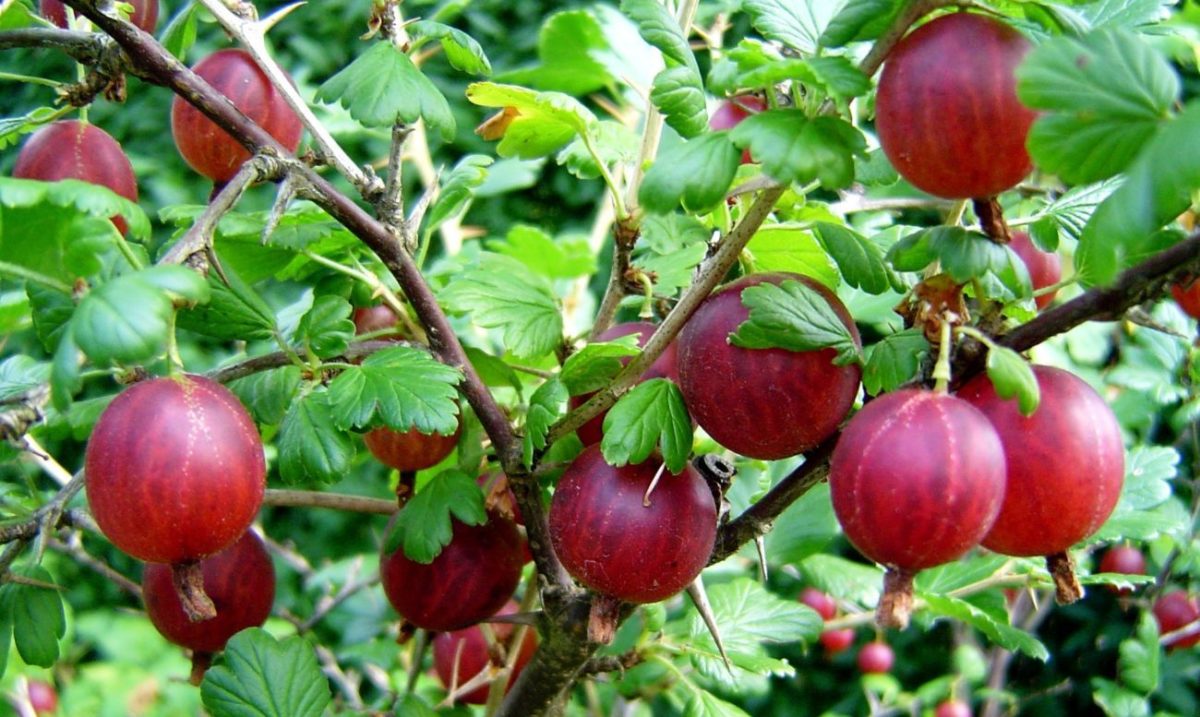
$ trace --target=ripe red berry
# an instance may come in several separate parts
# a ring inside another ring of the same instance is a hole
[[[396,327],[398,318],[394,311],[384,303],[375,306],[358,308],[354,312],[352,317],[357,335]],[[398,331],[395,336],[399,337]]]
[[[58,695],[54,686],[47,682],[39,680],[29,680],[27,684],[29,703],[36,715],[50,715],[56,712],[58,708]]]
[[[1180,589],[1163,595],[1154,603],[1153,613],[1158,623],[1160,635],[1164,635],[1186,627],[1200,628],[1200,603]],[[1193,635],[1171,640],[1165,645],[1169,649],[1188,648],[1200,643],[1200,629],[1196,629]]]
[[[1007,489],[999,517],[983,541],[983,546],[1005,555],[1022,556],[1050,555],[1064,551],[1094,533],[1111,513],[1119,497],[1124,479],[1124,448],[1117,419],[1103,399],[1087,383],[1065,370],[1044,366],[1032,366],[1042,396],[1037,410],[1029,418],[1020,414],[1016,400],[1000,398],[986,375],[976,376],[957,394],[985,414],[1003,443],[1007,473]]]
[[[652,603],[670,597],[689,585],[707,564],[716,537],[717,513],[711,489],[689,464],[680,475],[665,470],[647,501],[644,496],[661,464],[655,461],[615,468],[606,463],[599,446],[594,444],[583,451],[566,470],[555,491],[549,514],[550,540],[564,567],[582,584],[602,594],[635,603]]]
[[[629,322],[615,325],[598,335],[594,342],[610,341],[632,334],[637,334],[637,345],[643,347],[657,327],[653,324],[648,322]],[[676,355],[676,343],[672,342],[641,376],[643,381],[655,378],[668,378],[677,382]],[[577,430],[577,434],[584,446],[600,442],[603,436],[603,422],[607,413],[607,409],[591,419]],[[589,399],[594,393],[589,393],[571,397],[570,402],[571,411],[577,408]],[[631,357],[622,357],[620,361],[622,365],[627,364]]]
[[[819,639],[823,646],[827,655],[831,656],[845,651],[851,647],[855,638],[855,631],[851,628],[846,628],[835,630],[828,630],[821,633]]]
[[[1024,143],[1036,115],[1017,100],[1014,70],[1031,46],[1019,32],[994,18],[978,14],[961,12],[938,17],[909,34],[891,51],[880,78],[876,106],[876,128],[884,152],[901,175],[923,191],[946,198],[987,197],[1014,187],[1033,167]]]
[[[1009,246],[1024,263],[1030,275],[1032,287],[1035,291],[1058,283],[1062,279],[1061,258],[1057,253],[1045,252],[1035,246],[1026,232],[1013,232]],[[1035,296],[1035,304],[1039,310],[1043,309],[1053,301],[1056,292]]]
[[[712,130],[727,130],[733,128],[750,115],[762,112],[767,109],[767,105],[763,99],[754,95],[742,95],[723,101],[713,113],[710,118],[709,125]],[[753,161],[748,149],[742,151],[741,164],[747,164]]]
[[[235,107],[265,130],[290,152],[297,148],[303,128],[300,120],[247,52],[239,49],[224,49],[216,52],[203,59],[193,68],[196,73],[232,102]],[[188,102],[177,96],[172,102],[171,125],[176,145],[186,162],[199,173],[217,182],[227,182],[251,155],[243,146]]]
[[[406,556],[402,548],[381,555],[381,577],[386,595],[393,606],[406,621],[417,627],[435,631],[458,630],[479,622],[496,613],[511,597],[519,581],[523,562],[522,541],[514,522],[495,514],[491,514],[484,525],[470,526],[453,519],[452,539],[430,564],[419,563]]]
[[[969,705],[958,700],[950,699],[939,704],[935,711],[935,717],[972,717],[971,709]]]
[[[117,194],[136,203],[138,197],[137,183],[130,161],[117,141],[97,126],[75,120],[64,120],[42,127],[29,138],[18,155],[12,173],[12,177],[48,181],[76,179],[108,188]],[[127,224],[123,218],[115,215],[112,220],[120,232],[126,233]]]
[[[885,643],[876,641],[864,645],[859,652],[856,660],[859,670],[865,674],[885,674],[890,671],[894,663],[894,651]]]
[[[837,610],[837,605],[833,598],[817,589],[812,587],[806,587],[799,596],[800,603],[801,602],[814,610],[825,620],[829,620],[835,617]]]
[[[1099,573],[1114,573],[1134,575],[1144,575],[1146,571],[1145,555],[1138,548],[1128,545],[1120,545],[1110,548],[1103,556],[1099,564]]]
[[[227,641],[235,634],[243,629],[262,625],[270,613],[274,600],[276,583],[273,565],[261,539],[252,531],[248,531],[230,547],[201,561],[205,591],[216,607],[216,618],[193,623],[185,613],[173,586],[171,569],[166,565],[148,564],[145,568],[142,583],[144,600],[149,618],[161,634],[172,642],[197,652],[214,653],[223,650]]]
[[[1170,290],[1173,298],[1183,311],[1193,318],[1200,318],[1200,279],[1192,279],[1192,280],[1171,285]]]
[[[435,670],[440,681],[448,690],[453,683],[460,686],[488,667],[491,661],[485,636],[479,624],[457,631],[440,633],[433,640],[433,647]],[[510,688],[533,655],[537,647],[537,636],[534,628],[527,628],[511,673],[508,679],[506,689]],[[490,627],[497,641],[506,647],[506,661],[516,626],[510,623],[492,623]],[[484,685],[458,698],[460,702],[471,704],[483,704],[487,702],[490,686]],[[511,599],[496,615],[516,614],[520,607]],[[457,681],[453,680],[456,673]]]
[[[421,470],[435,465],[443,460],[455,449],[461,428],[461,423],[451,435],[443,435],[435,433],[425,434],[414,428],[407,431],[398,431],[384,427],[371,430],[364,435],[364,442],[371,453],[382,463],[403,472]]]
[[[886,589],[876,618],[883,626],[906,626],[911,602],[911,578],[916,571],[955,560],[980,542],[997,516],[1004,493],[1004,453],[998,436],[983,414],[969,404],[953,396],[907,388],[884,395],[868,403],[847,425],[831,458],[829,479],[834,510],[848,538],[865,556],[889,568]]]
[[[126,0],[133,8],[129,21],[145,32],[153,33],[158,20],[159,6],[158,0]],[[68,28],[65,5],[59,0],[40,0],[40,11],[41,15],[59,27]]]
[[[718,290],[701,304],[679,335],[677,356],[680,386],[691,416],[720,445],[744,456],[768,460],[790,457],[811,449],[834,432],[854,402],[862,373],[857,363],[839,367],[833,363],[836,353],[833,349],[800,352],[783,349],[747,349],[734,346],[728,338],[750,314],[740,298],[744,289],[764,282],[777,284],[794,279],[816,291],[833,309],[858,343],[860,337],[849,313],[834,294],[814,280],[794,274],[774,273],[748,275]]]
[[[235,395],[223,386],[199,375],[147,379],[124,390],[101,414],[88,443],[86,455],[86,481],[88,498],[96,523],[117,548],[143,561],[176,564],[198,560],[224,549],[244,534],[260,507],[266,482],[262,442],[252,420]]]

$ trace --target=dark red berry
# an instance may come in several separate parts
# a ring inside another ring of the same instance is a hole
[[[890,627],[905,627],[911,607],[911,581],[914,572],[955,560],[980,542],[997,516],[1004,493],[1004,453],[998,436],[983,414],[966,402],[949,395],[907,388],[884,395],[868,403],[846,426],[832,455],[829,478],[834,510],[848,538],[861,553],[889,569],[877,614],[879,624]]]
[[[798,281],[817,292],[833,309],[858,343],[860,337],[849,313],[833,293],[814,280],[794,274],[772,273],[748,275],[718,290],[701,304],[679,335],[677,356],[680,386],[691,416],[720,445],[744,456],[768,460],[790,457],[811,449],[834,432],[851,407],[857,394],[862,371],[857,363],[839,367],[833,363],[837,353],[832,349],[799,352],[782,349],[747,349],[734,346],[728,338],[750,315],[741,300],[742,290],[758,284]]]
[[[274,601],[276,580],[273,565],[261,539],[252,531],[248,531],[231,546],[201,561],[205,591],[218,612],[215,618],[198,622],[191,621],[185,613],[172,582],[172,571],[167,565],[147,564],[142,582],[144,600],[149,618],[161,634],[174,643],[198,652],[214,653],[223,650],[227,641],[237,632],[250,627],[261,626],[269,615]]]
[[[352,319],[355,325],[356,334],[362,334],[396,327],[399,319],[393,310],[385,304],[380,304],[375,306],[358,308],[354,311]],[[395,337],[399,337],[401,333],[397,331]],[[385,338],[391,338],[390,334]]]
[[[1145,555],[1137,548],[1129,545],[1120,545],[1110,548],[1103,556],[1099,564],[1099,573],[1112,573],[1132,575],[1144,575],[1146,571]],[[1120,594],[1132,593],[1132,589],[1120,589],[1116,591]]]
[[[39,680],[29,680],[27,686],[29,703],[36,715],[52,715],[58,710],[58,695],[54,686],[47,682]]]
[[[1024,143],[1036,115],[1018,101],[1014,71],[1031,45],[1018,31],[986,15],[961,12],[938,17],[909,34],[891,51],[880,78],[876,106],[876,129],[884,152],[901,175],[923,191],[946,198],[987,197],[1016,186],[1033,168]]]
[[[262,443],[252,419],[232,392],[208,378],[189,375],[145,380],[123,391],[101,414],[88,443],[86,455],[86,485],[93,516],[104,534],[121,550],[143,561],[174,564],[198,560],[228,547],[245,533],[261,505],[265,484],[265,467]]]
[[[1013,232],[1009,245],[1025,265],[1030,275],[1032,286],[1035,291],[1057,284],[1062,279],[1061,259],[1057,253],[1043,251],[1034,245],[1026,232]],[[1057,292],[1052,292],[1034,297],[1038,310],[1043,309],[1052,302]]]
[[[680,475],[664,470],[648,500],[645,495],[661,464],[653,460],[616,469],[605,462],[599,446],[594,444],[583,451],[566,470],[555,491],[548,516],[551,541],[564,567],[582,584],[602,594],[635,603],[654,603],[676,594],[692,582],[709,561],[716,534],[717,514],[712,492],[702,478],[689,464]]]
[[[403,472],[420,470],[436,465],[453,452],[456,446],[461,428],[460,424],[451,435],[443,435],[435,433],[425,434],[414,428],[407,431],[398,431],[384,427],[374,429],[364,434],[364,442],[371,453],[382,463]]]
[[[1184,312],[1193,318],[1200,318],[1200,278],[1171,285],[1170,289],[1172,297]]]
[[[837,605],[833,598],[817,589],[812,587],[806,587],[799,596],[800,603],[801,602],[814,610],[825,620],[829,620],[835,617],[837,610]]]
[[[247,52],[239,49],[226,49],[215,52],[202,60],[192,69],[218,92],[226,96],[239,110],[273,137],[288,151],[294,151],[298,146],[303,127],[300,120]],[[227,182],[251,155],[242,145],[188,102],[177,96],[172,102],[171,125],[176,145],[186,162],[199,173],[217,182]]]
[[[40,129],[29,138],[18,155],[12,173],[12,177],[48,181],[76,179],[108,188],[118,195],[136,203],[138,196],[137,184],[130,161],[117,141],[104,131],[94,125],[74,120],[66,120],[53,123]],[[127,232],[127,224],[123,218],[115,215],[112,220],[120,232]]]
[[[472,527],[453,519],[452,540],[429,564],[419,563],[407,557],[402,548],[381,556],[381,577],[386,595],[399,614],[414,626],[435,631],[458,630],[479,622],[496,613],[511,597],[519,581],[523,562],[521,537],[513,521],[491,513],[486,524]]]
[[[970,706],[963,702],[952,699],[941,703],[937,706],[934,717],[972,717],[972,712]]]
[[[433,639],[433,647],[435,670],[441,682],[448,690],[452,683],[460,686],[488,667],[491,660],[488,650],[487,640],[480,626],[476,625],[457,631],[440,633]],[[537,647],[537,632],[531,626],[526,631],[505,689],[510,688],[531,658]],[[517,626],[510,623],[491,623],[490,627],[497,641],[505,647],[505,659],[507,660],[512,638]],[[484,704],[487,700],[491,685],[483,685],[457,699],[461,702],[471,704]],[[496,615],[508,615],[517,613],[520,609],[515,601],[509,601]],[[457,657],[457,673],[455,661]]]
[[[843,652],[851,647],[855,638],[855,631],[851,628],[844,628],[835,630],[828,630],[821,633],[819,639],[828,655],[834,655]]]
[[[721,102],[717,109],[711,114],[709,125],[712,130],[727,130],[733,128],[750,115],[762,112],[767,109],[767,104],[762,98],[752,95],[741,95]],[[749,149],[742,151],[741,164],[747,164],[753,162]]]
[[[594,342],[609,341],[636,333],[638,346],[643,347],[657,328],[654,324],[647,322],[629,322],[615,325],[598,335]],[[677,382],[676,357],[676,343],[672,342],[641,376],[643,381],[655,378],[668,378]],[[591,419],[577,430],[577,434],[584,446],[600,442],[603,436],[603,422],[607,413],[607,409]],[[570,402],[571,411],[579,407],[594,394],[588,393],[571,397]],[[627,364],[631,357],[622,357],[620,361],[622,365]]]
[[[1164,645],[1169,649],[1179,649],[1191,647],[1200,643],[1200,605],[1197,600],[1180,589],[1163,595],[1154,603],[1153,612],[1158,624],[1160,634],[1165,635],[1186,628],[1195,634],[1170,640]]]
[[[863,646],[859,652],[856,661],[860,671],[865,674],[885,674],[890,671],[894,663],[894,652],[887,643],[877,642],[872,642]]]
[[[1032,366],[1042,396],[1037,410],[1029,418],[1020,414],[1016,400],[999,398],[986,374],[975,377],[957,394],[986,415],[1004,444],[1007,484],[1002,510],[982,545],[1004,555],[1023,556],[1051,555],[1062,552],[1094,533],[1111,513],[1119,497],[1124,479],[1124,451],[1120,427],[1111,409],[1090,385],[1067,371],[1045,366]]]
[[[131,5],[133,9],[129,18],[130,22],[145,32],[153,33],[158,20],[159,6],[158,0],[124,0]],[[40,11],[41,15],[59,27],[68,28],[65,5],[59,0],[40,0]]]

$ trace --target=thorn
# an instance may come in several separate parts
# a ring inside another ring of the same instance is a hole
[[[765,538],[761,535],[755,536],[755,541],[759,562],[760,576],[763,583],[767,582],[768,578],[768,571],[767,560],[765,550]]]
[[[659,467],[643,496],[643,506],[648,508],[651,505],[650,500],[650,496],[657,485],[661,477],[665,471],[666,466],[663,462]]]
[[[288,207],[297,194],[297,182],[290,173],[280,186],[261,235],[261,244],[266,247],[270,236],[277,228]]]
[[[301,0],[281,8],[265,18],[263,18],[256,23],[261,29],[261,33],[265,36],[272,28],[289,14],[300,7],[306,4],[306,0]]]
[[[724,664],[731,677],[736,680],[732,665],[727,655],[718,627],[705,591],[701,576],[697,577],[686,589],[713,639]]]

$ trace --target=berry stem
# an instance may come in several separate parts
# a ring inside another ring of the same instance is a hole
[[[913,589],[914,572],[903,568],[890,567],[885,572],[883,593],[878,603],[875,620],[878,627],[903,629],[908,626],[914,600]]]
[[[213,653],[201,651],[195,651],[192,655],[192,666],[189,678],[189,683],[195,686],[199,686],[203,680],[207,670],[211,667],[214,655]]]
[[[617,598],[602,594],[594,594],[589,614],[588,631],[588,641],[604,645],[611,644],[621,618],[621,601]]]
[[[940,328],[940,334],[938,359],[933,374],[936,381],[934,391],[940,394],[947,395],[951,376],[950,349],[952,339],[951,324],[947,317],[943,316]]]
[[[1061,605],[1071,604],[1082,598],[1084,593],[1083,589],[1075,573],[1072,561],[1068,552],[1064,551],[1045,556],[1047,568],[1055,584],[1055,594],[1056,602]]]
[[[191,622],[200,622],[214,618],[217,614],[215,606],[204,590],[203,572],[199,561],[190,561],[171,565],[172,581],[184,612]]]

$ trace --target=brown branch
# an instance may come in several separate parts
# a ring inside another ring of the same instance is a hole
[[[51,549],[63,553],[76,562],[90,569],[130,594],[140,602],[142,598],[142,590],[139,584],[117,571],[111,566],[87,552],[76,533],[68,542],[57,539],[49,539],[48,544]]]
[[[23,48],[34,48],[53,49],[63,52],[81,64],[92,66],[105,64],[112,55],[120,52],[114,42],[102,33],[83,32],[52,28],[26,28],[0,32],[0,50]]]
[[[361,496],[301,490],[269,489],[264,494],[263,505],[281,507],[313,507],[381,515],[391,515],[398,511],[399,507],[396,501]]]
[[[205,376],[220,383],[226,383],[264,371],[294,365],[291,357],[286,352],[278,351],[257,356],[210,371]],[[418,346],[407,342],[399,342],[391,340],[368,340],[353,343],[338,357],[332,360],[344,360],[348,362],[363,359],[378,351],[400,345]]]

